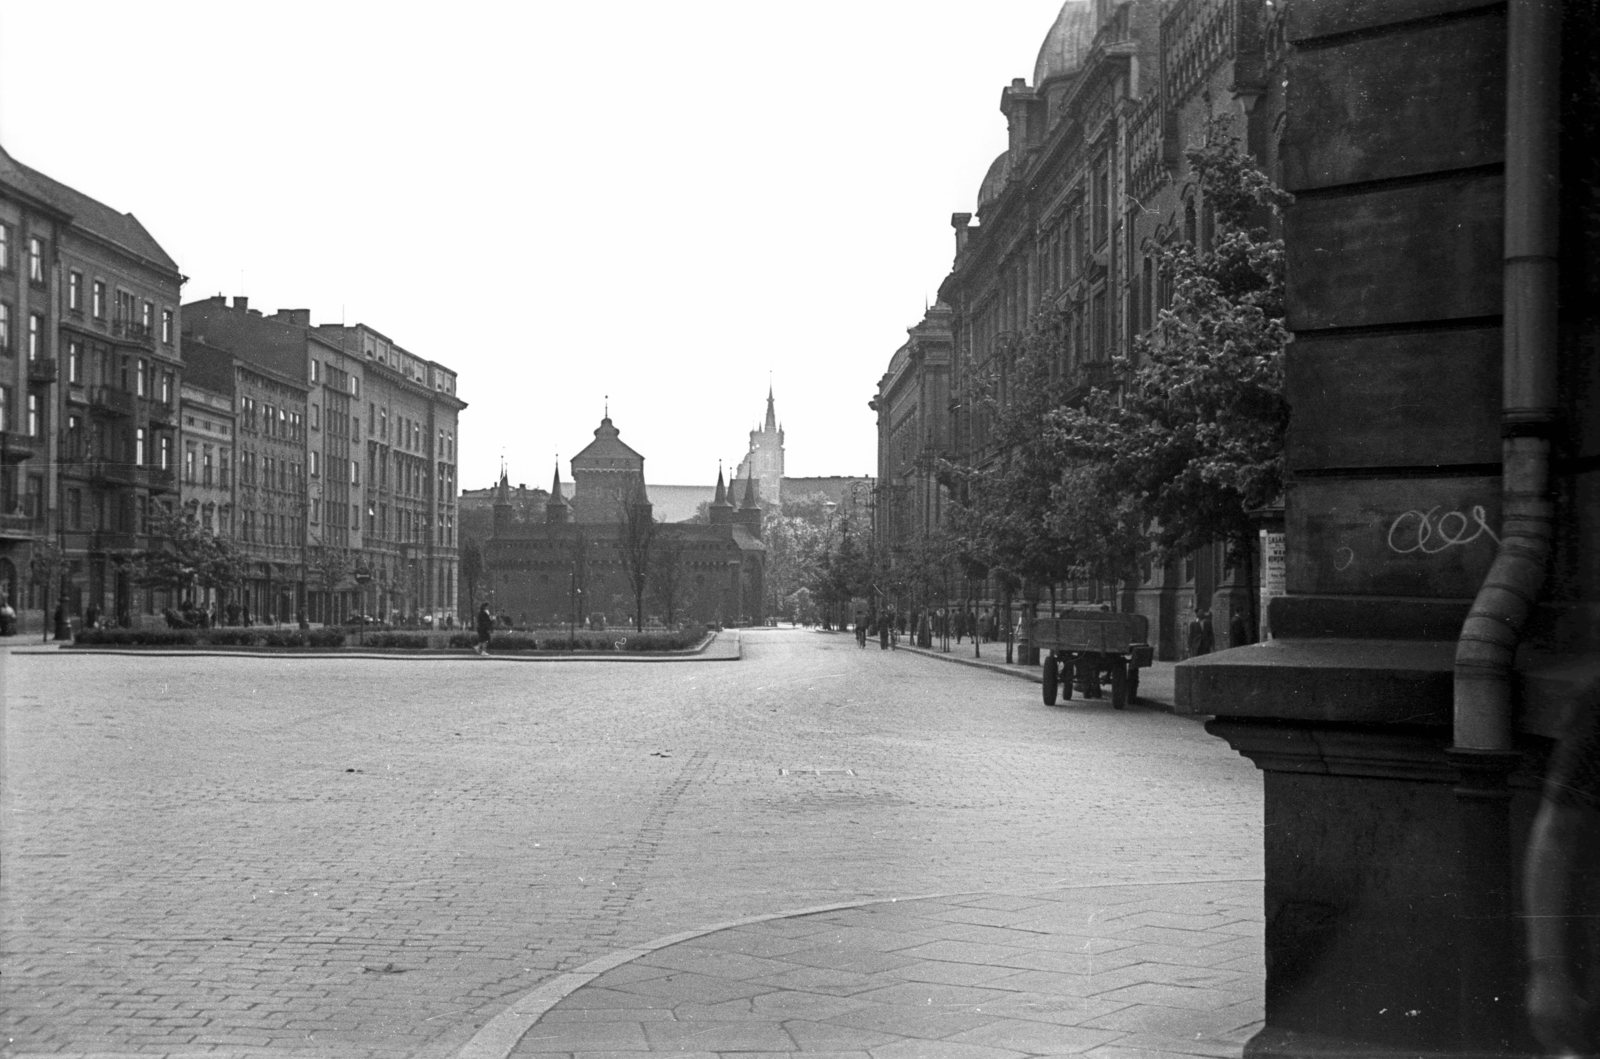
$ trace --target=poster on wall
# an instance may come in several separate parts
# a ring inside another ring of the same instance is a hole
[[[1270,601],[1273,597],[1286,595],[1286,558],[1285,533],[1281,531],[1260,530],[1262,566],[1260,582],[1261,586],[1259,601],[1258,627],[1261,631],[1261,639],[1265,641],[1273,638],[1268,618]]]

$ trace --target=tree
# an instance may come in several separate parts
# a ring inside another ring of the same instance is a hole
[[[132,583],[140,587],[165,589],[181,595],[196,590],[225,592],[243,582],[247,561],[231,542],[202,527],[197,518],[189,511],[172,511],[157,507],[152,512],[151,536],[156,540],[154,546],[132,553],[128,566]]]
[[[328,546],[324,546],[317,549],[307,568],[309,580],[329,597],[329,609],[323,619],[329,623],[333,623],[332,595],[347,585],[351,571],[348,553],[343,549]]]
[[[652,571],[651,554],[661,524],[655,521],[641,481],[625,494],[619,505],[618,518],[618,545],[624,574],[634,601],[636,631],[643,631],[644,601]]]
[[[475,537],[470,537],[463,535],[460,539],[459,550],[459,568],[460,588],[466,597],[465,614],[476,614],[479,591],[484,588],[487,569],[481,541]]]
[[[1281,495],[1283,446],[1289,411],[1283,392],[1283,353],[1289,337],[1284,324],[1284,254],[1281,240],[1272,239],[1258,222],[1288,203],[1290,197],[1272,184],[1240,146],[1225,118],[1207,124],[1203,145],[1187,154],[1195,183],[1215,212],[1218,231],[1211,251],[1177,243],[1163,251],[1160,265],[1175,289],[1171,306],[1161,312],[1154,328],[1135,342],[1137,367],[1123,359],[1116,365],[1129,376],[1120,388],[1094,390],[1081,408],[1060,408],[1051,417],[1053,440],[1075,457],[1099,465],[1128,504],[1127,512],[1153,531],[1155,547],[1164,560],[1216,541],[1226,542],[1232,562],[1249,563],[1255,528],[1250,513]]]
[[[42,639],[48,641],[51,634],[53,617],[50,602],[53,592],[60,592],[62,576],[65,567],[65,555],[57,542],[46,539],[38,539],[33,542],[29,563],[31,575],[40,592]]]
[[[675,623],[679,614],[686,606],[689,587],[684,566],[685,543],[682,532],[671,524],[659,523],[650,559],[651,567],[649,586],[652,601],[660,608],[664,622],[670,625]]]

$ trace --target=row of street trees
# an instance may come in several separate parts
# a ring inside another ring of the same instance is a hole
[[[1265,222],[1289,200],[1254,164],[1222,121],[1207,126],[1202,146],[1188,153],[1193,182],[1216,215],[1216,235],[1209,249],[1178,241],[1162,249],[1158,265],[1173,294],[1152,328],[1134,340],[1134,357],[1113,359],[1109,376],[1086,388],[1063,371],[1067,317],[1054,309],[1044,310],[1012,344],[1006,377],[982,379],[981,405],[994,427],[979,461],[943,463],[939,475],[955,500],[948,540],[967,574],[992,577],[1003,594],[1025,586],[1033,602],[1040,587],[1067,581],[1137,581],[1147,561],[1165,562],[1215,542],[1225,542],[1231,563],[1249,565],[1256,531],[1251,514],[1281,496],[1283,443],[1289,411],[1283,392],[1284,314],[1284,252],[1281,240],[1270,238]]]

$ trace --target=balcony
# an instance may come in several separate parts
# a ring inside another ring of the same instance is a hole
[[[136,535],[132,533],[103,531],[94,533],[91,539],[91,549],[95,551],[107,552],[116,551],[124,552],[136,550],[138,546]]]
[[[44,531],[43,521],[23,512],[18,511],[7,514],[0,514],[0,539],[25,539],[42,535]]]
[[[141,322],[119,318],[112,322],[111,331],[112,335],[126,344],[134,345],[147,349],[154,350],[153,330]]]
[[[11,463],[28,459],[37,454],[44,446],[44,439],[9,430],[0,431],[0,462]]]
[[[101,385],[92,388],[90,392],[90,405],[93,413],[110,416],[132,416],[135,409],[135,400],[133,395],[127,392],[110,386]]]
[[[28,362],[28,378],[30,383],[47,384],[55,382],[58,376],[58,366],[55,358],[39,357]]]
[[[176,413],[170,405],[154,399],[146,401],[145,407],[148,419],[153,425],[173,425],[176,421]]]
[[[87,464],[88,475],[92,480],[110,485],[133,485],[137,479],[137,469],[134,465],[119,461],[101,459],[92,461]]]
[[[140,468],[142,481],[153,492],[176,492],[178,488],[176,471],[169,469],[164,469],[156,467]]]

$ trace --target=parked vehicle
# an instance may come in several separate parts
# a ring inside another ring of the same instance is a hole
[[[1086,698],[1100,698],[1105,684],[1110,686],[1112,706],[1120,710],[1137,697],[1140,669],[1153,663],[1153,648],[1148,641],[1148,618],[1143,615],[1115,613],[1096,609],[1075,608],[1055,617],[1038,618],[1033,622],[1032,643],[1049,652],[1042,658],[1044,704],[1055,706],[1058,697],[1071,699],[1075,687]]]

